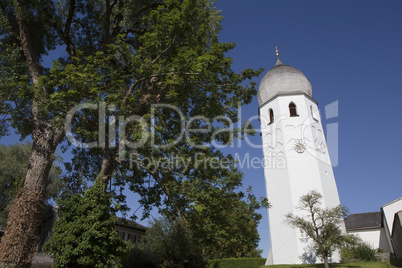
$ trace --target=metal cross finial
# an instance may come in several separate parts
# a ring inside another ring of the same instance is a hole
[[[279,55],[278,46],[276,46],[275,48],[276,54],[276,56],[279,60]]]

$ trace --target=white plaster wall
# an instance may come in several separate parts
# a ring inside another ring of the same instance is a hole
[[[386,233],[384,229],[385,228],[376,228],[378,229],[362,230],[351,231],[347,232],[350,234],[354,234],[361,238],[364,242],[368,243],[373,249],[381,248],[387,252],[391,252],[390,249],[388,242],[386,238]]]
[[[285,263],[287,259],[298,259],[297,242],[297,230],[291,227],[284,222],[286,212],[293,212],[293,204],[291,192],[291,188],[289,182],[289,176],[286,161],[283,166],[275,165],[284,159],[286,159],[286,155],[283,137],[283,118],[285,117],[280,116],[281,112],[279,103],[276,101],[260,110],[261,127],[262,131],[263,151],[265,163],[271,163],[271,165],[265,165],[264,172],[266,184],[266,188],[267,196],[272,206],[268,212],[270,239],[271,247],[270,252],[271,258],[267,259],[268,264],[272,264]],[[273,109],[275,118],[274,123],[269,125],[269,108]]]
[[[286,213],[292,213],[303,216],[300,210],[294,209],[298,206],[300,197],[314,189],[323,195],[323,207],[334,207],[340,204],[339,198],[322,127],[316,103],[303,94],[298,95],[292,95],[278,96],[260,108],[260,112],[264,157],[271,157],[278,158],[283,156],[286,160],[286,166],[282,168],[277,166],[266,166],[264,170],[266,185],[267,196],[272,206],[269,210],[269,223],[271,242],[272,264],[296,264],[301,263],[300,257],[308,245],[300,240],[301,236],[299,231],[284,222]],[[294,145],[297,140],[302,140],[306,146],[306,151],[298,154],[294,149]],[[296,104],[298,117],[289,117],[289,104],[292,100]],[[275,120],[273,124],[269,124],[269,111],[270,107],[274,112]],[[339,261],[339,255],[335,254],[333,261]],[[310,106],[314,112],[312,117]],[[346,232],[343,224],[342,228]]]
[[[141,236],[142,236],[146,233],[145,232],[138,230],[121,226],[117,225],[115,227],[115,230],[119,232],[119,235],[122,232],[126,233],[125,234],[124,240],[127,241],[128,239],[128,234],[130,234],[130,236],[135,235],[136,235],[136,242],[137,244]]]
[[[357,237],[359,237],[365,242],[369,244],[373,249],[379,248],[380,244],[380,239],[381,229],[370,229],[372,230],[367,230],[351,231],[347,233],[352,234],[359,236]]]

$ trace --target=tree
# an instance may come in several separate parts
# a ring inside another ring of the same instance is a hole
[[[69,195],[63,199],[58,200],[57,217],[50,240],[44,244],[43,249],[54,254],[54,267],[115,267],[120,265],[120,258],[125,254],[127,246],[114,229],[116,223],[116,219],[111,208],[111,197],[110,193],[105,193],[102,185],[97,181],[94,186],[89,189],[82,194]]]
[[[174,230],[177,227],[187,230],[191,243],[198,246],[194,248],[199,251],[198,255],[206,259],[234,258],[243,257],[260,257],[261,250],[257,249],[260,238],[257,229],[258,224],[262,216],[256,211],[263,206],[251,192],[251,187],[248,191],[247,200],[244,200],[244,193],[240,192],[236,192],[227,185],[219,185],[219,187],[209,186],[204,185],[202,188],[194,189],[186,188],[187,193],[186,198],[193,203],[182,209],[182,215],[178,214],[174,210],[170,212],[166,210],[161,211],[165,216],[160,220],[154,221],[151,230],[154,228],[160,231],[151,231],[149,235],[153,237],[157,245],[166,248],[168,252],[172,247],[167,245],[162,241],[156,241],[164,229]],[[185,239],[185,232],[168,233],[173,236],[168,238],[171,244],[179,239]],[[182,256],[181,260],[186,260]],[[180,234],[184,236],[179,238]]]
[[[174,212],[170,213],[166,210],[161,211],[166,215],[159,219],[155,219],[143,239],[142,252],[152,252],[156,253],[160,262],[169,267],[174,263],[187,262],[193,265],[207,259],[211,259],[247,257],[260,257],[261,251],[257,249],[259,238],[257,227],[262,215],[256,212],[262,205],[251,192],[251,187],[248,191],[247,200],[243,200],[244,195],[241,191],[237,193],[227,185],[218,185],[222,188],[205,185],[201,188],[193,189],[186,188],[188,198],[195,201],[183,211],[183,217]],[[263,205],[267,206],[266,200],[263,200]],[[198,196],[194,199],[192,195]]]
[[[8,212],[17,193],[21,188],[24,182],[24,177],[28,168],[28,162],[32,148],[32,143],[25,143],[10,145],[0,145],[0,226],[6,226],[8,214]],[[65,187],[64,183],[61,177],[61,168],[57,164],[53,165],[50,171],[49,180],[46,191],[46,196],[47,200],[57,198]]]
[[[32,136],[33,145],[24,184],[11,207],[6,231],[0,245],[0,262],[24,265],[30,263],[34,251],[50,168],[54,160],[54,153],[59,146],[69,147],[64,138],[73,136],[80,142],[98,141],[95,148],[75,148],[75,160],[82,160],[83,164],[75,164],[71,167],[72,179],[88,175],[92,181],[97,177],[105,188],[112,178],[117,186],[129,183],[134,190],[140,191],[145,208],[161,204],[161,196],[167,197],[169,205],[178,208],[176,200],[171,197],[170,182],[191,178],[191,171],[184,172],[179,168],[168,170],[154,169],[150,170],[143,166],[129,169],[129,162],[121,160],[134,152],[140,158],[160,158],[175,153],[181,157],[189,158],[198,152],[211,157],[222,158],[220,152],[214,148],[198,149],[190,144],[179,143],[164,151],[149,139],[139,148],[125,150],[130,141],[136,143],[141,141],[145,134],[153,131],[156,144],[169,144],[183,133],[181,119],[178,114],[166,109],[160,109],[155,112],[157,119],[151,120],[153,104],[167,103],[178,108],[186,121],[193,116],[202,115],[208,120],[221,116],[216,121],[226,126],[237,121],[236,110],[239,105],[249,103],[256,92],[255,83],[246,84],[242,83],[262,72],[249,69],[237,74],[230,68],[232,60],[224,56],[235,44],[220,43],[218,39],[221,17],[214,6],[214,1],[204,0],[143,0],[97,1],[71,0],[59,3],[49,0],[5,0],[0,3],[0,70],[2,74],[0,86],[1,113],[8,116],[1,126],[11,124],[23,137]],[[123,132],[121,128],[113,135],[117,120],[128,118],[133,115],[143,118],[149,124],[146,132],[142,123],[130,123]],[[65,47],[66,51],[50,68],[42,65],[43,58],[58,47]],[[91,109],[82,109],[73,115],[69,111],[80,104],[95,105],[100,110],[106,107],[105,115]],[[202,144],[211,140],[212,133],[194,133],[192,140]],[[216,139],[225,143],[237,137],[221,132]],[[151,177],[157,182],[155,187],[145,189],[143,185]],[[205,126],[205,119],[191,123],[193,128]],[[71,120],[71,128],[64,129],[64,123]],[[96,171],[97,176],[85,174],[87,170]],[[151,122],[158,122],[157,126],[151,126]],[[214,125],[211,132],[218,128]]]
[[[147,251],[155,253],[162,267],[172,267],[172,265],[186,262],[190,264],[198,263],[203,261],[203,256],[202,247],[195,238],[194,233],[182,219],[178,218],[161,217],[160,219],[153,219],[150,227],[142,238],[140,247],[143,251]]]
[[[341,226],[343,223],[343,217],[345,208],[339,205],[339,206],[332,208],[323,208],[321,202],[322,195],[316,191],[312,191],[300,197],[300,202],[299,209],[308,213],[305,217],[297,216],[291,213],[285,216],[287,223],[294,227],[299,229],[305,236],[304,240],[307,241],[312,240],[314,249],[317,256],[321,257],[324,261],[325,267],[329,268],[328,260],[336,249],[341,247],[347,239],[346,234],[343,233]]]
[[[185,212],[186,219],[189,227],[193,232],[198,244],[202,246],[204,256],[208,259],[251,257],[260,257],[261,250],[258,250],[258,243],[260,239],[257,228],[262,215],[256,211],[264,206],[268,206],[265,199],[260,203],[251,192],[251,186],[248,190],[247,196],[242,192],[237,192],[226,185],[219,185],[221,187],[208,186],[201,190],[191,192],[196,196]]]

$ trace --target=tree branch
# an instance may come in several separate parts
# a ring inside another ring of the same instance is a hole
[[[176,38],[175,36],[171,41],[168,47],[161,52],[151,63],[151,65],[155,63],[160,57],[161,56],[171,48]]]
[[[158,7],[164,5],[161,3],[155,3],[149,6],[144,6],[144,7],[139,9],[136,14],[135,16],[139,16],[140,14],[144,12],[148,9],[156,9]]]
[[[150,174],[158,183],[162,189],[162,190],[166,195],[171,202],[184,222],[187,224],[187,222],[186,218],[182,212],[180,210],[177,205],[177,204],[171,196],[169,191],[165,184],[163,183],[158,174],[157,174],[148,168],[144,166],[139,163],[136,163],[140,166]]]
[[[110,40],[109,39],[110,21],[111,11],[113,7],[110,4],[110,0],[106,0],[105,3],[106,7],[105,22],[104,43],[107,44],[108,44]]]
[[[71,26],[75,11],[75,0],[71,0],[68,14],[65,27],[63,33],[68,35],[71,28]]]
[[[70,31],[74,15],[75,11],[75,0],[71,0],[68,14],[66,22],[64,29],[61,33],[66,44],[70,55],[72,58],[76,56],[76,52],[75,47],[71,39],[70,35]]]

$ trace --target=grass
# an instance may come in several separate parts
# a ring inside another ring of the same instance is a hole
[[[391,268],[396,267],[384,262],[356,262],[352,263],[334,264],[330,264],[330,268],[382,268]],[[262,266],[259,268],[265,268],[269,267],[276,268],[324,268],[324,264],[308,264],[306,265],[278,265]]]

